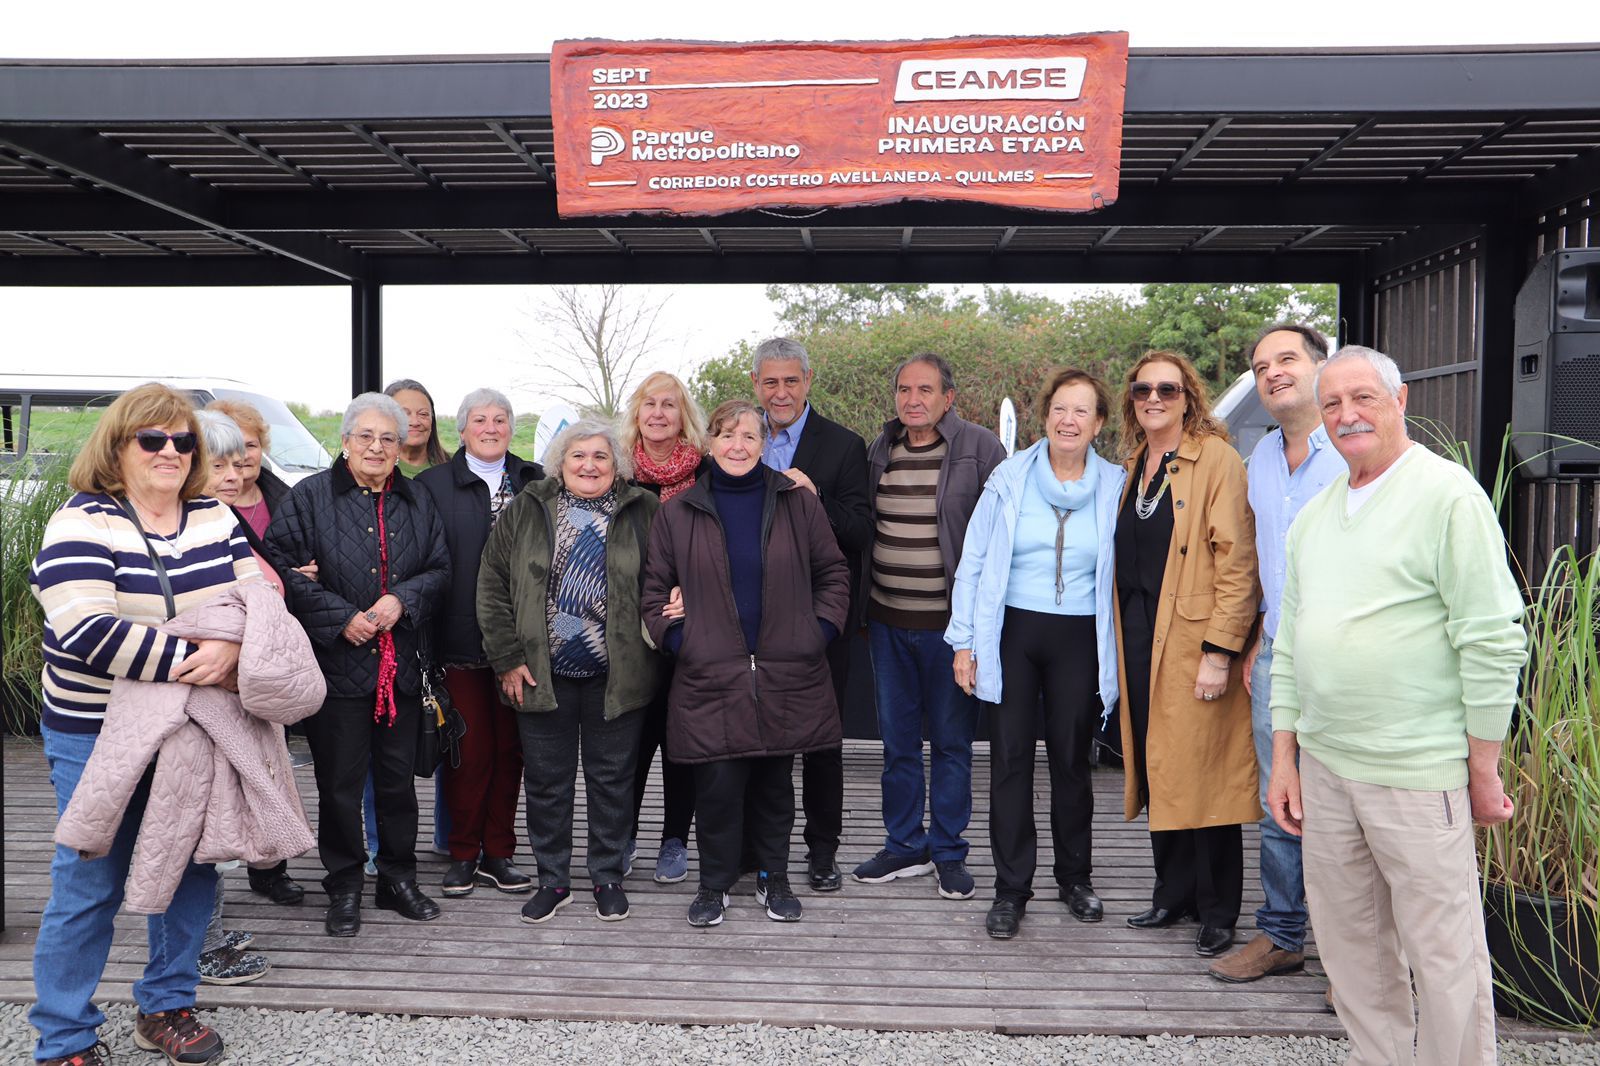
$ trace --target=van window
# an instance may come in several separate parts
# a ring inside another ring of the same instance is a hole
[[[216,388],[211,391],[215,398],[247,403],[254,407],[268,424],[270,436],[270,456],[274,464],[289,472],[296,473],[320,471],[331,465],[331,456],[282,402],[275,398],[257,393],[227,388]]]

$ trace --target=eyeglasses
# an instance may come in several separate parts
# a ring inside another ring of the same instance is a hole
[[[1168,380],[1155,384],[1148,382],[1135,382],[1130,387],[1130,395],[1136,401],[1147,401],[1153,393],[1162,401],[1169,402],[1176,399],[1186,391],[1183,385]]]
[[[349,434],[349,439],[358,446],[361,451],[369,450],[375,442],[380,444],[385,451],[393,450],[399,448],[400,438],[394,434],[375,435],[369,431]]]
[[[194,452],[197,445],[197,435],[191,431],[182,431],[171,434],[155,429],[142,429],[135,432],[134,437],[142,450],[152,454],[160,453],[170,440],[175,451],[182,456]]]

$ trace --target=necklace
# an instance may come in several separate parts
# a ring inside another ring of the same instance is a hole
[[[1165,475],[1164,468],[1174,454],[1173,452],[1168,452],[1162,455],[1161,465],[1157,472],[1162,475],[1160,484],[1155,494],[1147,499],[1142,491],[1137,495],[1135,503],[1136,516],[1141,520],[1147,520],[1153,516],[1162,498],[1165,494],[1170,480]]]
[[[1063,509],[1051,504],[1051,508],[1058,520],[1058,526],[1055,542],[1055,601],[1058,606],[1062,603],[1065,587],[1063,571],[1064,539],[1064,532],[1067,521],[1074,512],[1071,508]]]

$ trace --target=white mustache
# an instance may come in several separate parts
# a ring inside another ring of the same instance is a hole
[[[1340,438],[1359,433],[1368,433],[1375,432],[1375,428],[1372,424],[1364,422],[1358,422],[1351,424],[1338,426],[1336,430],[1336,436]]]

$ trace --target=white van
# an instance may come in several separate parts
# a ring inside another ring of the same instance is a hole
[[[153,379],[147,377],[90,375],[0,374],[0,476],[4,476],[7,467],[22,457],[70,451],[84,443],[103,410],[121,393]],[[289,485],[331,464],[331,457],[283,402],[243,383],[221,378],[156,378],[161,382],[190,395],[198,408],[216,399],[242,401],[255,407],[270,426],[270,453],[263,457],[263,464]]]

